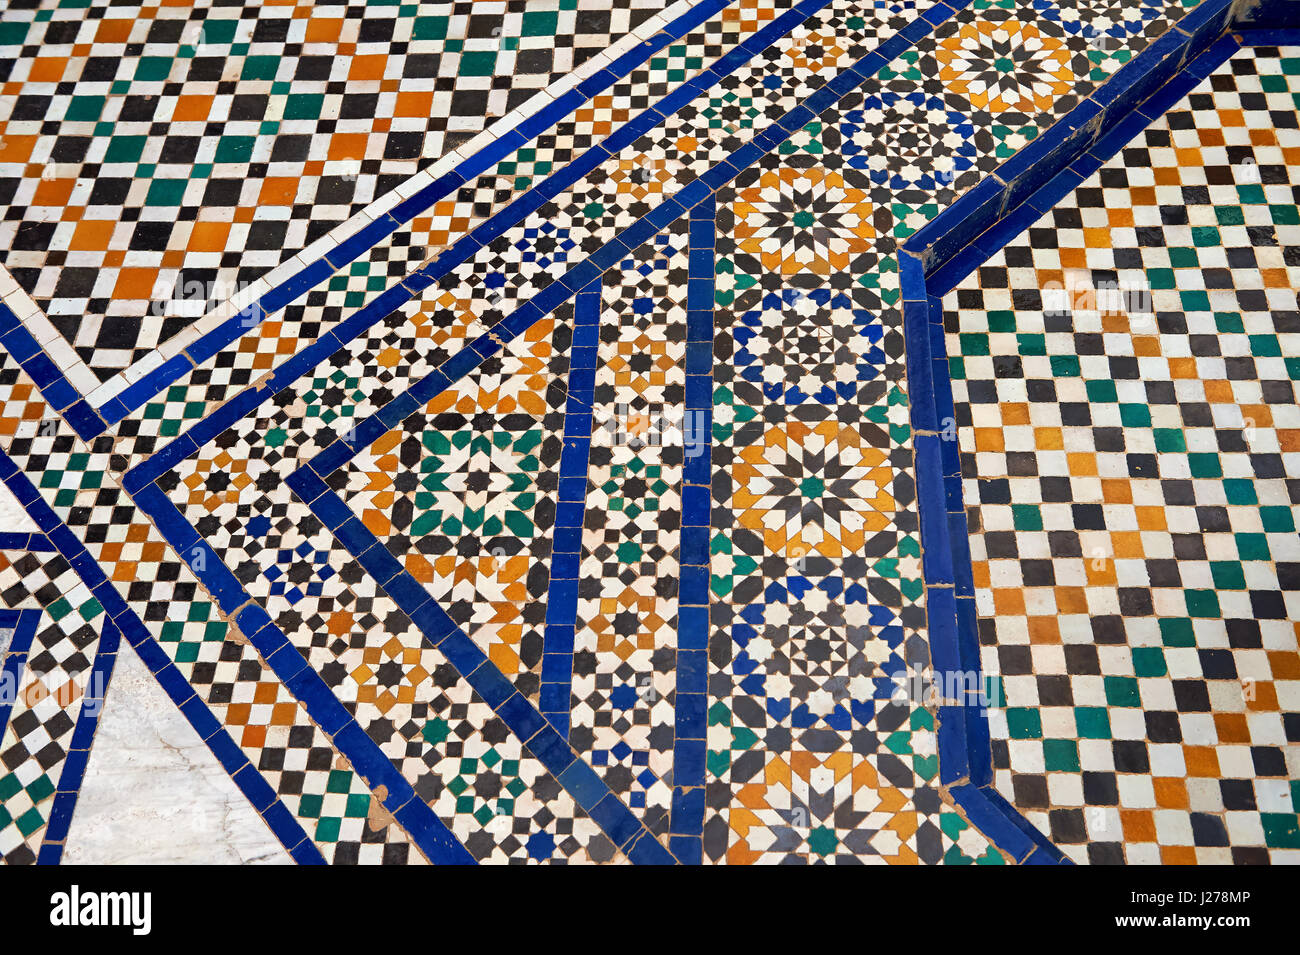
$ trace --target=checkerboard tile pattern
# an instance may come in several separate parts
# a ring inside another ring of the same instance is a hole
[[[981,623],[982,665],[1000,680],[1006,706],[994,712],[994,766],[1000,790],[1075,860],[1099,862],[1300,862],[1300,575],[1300,484],[1300,409],[1295,386],[1300,377],[1300,130],[1300,48],[1242,50],[1053,209],[951,292],[944,304]]]
[[[0,112],[0,197],[7,210],[0,228],[0,259],[98,381],[108,380],[268,271],[567,74],[664,8],[659,0],[570,0],[410,3],[364,2],[160,5],[145,0],[105,7],[49,0],[7,13],[0,38],[4,91]]]

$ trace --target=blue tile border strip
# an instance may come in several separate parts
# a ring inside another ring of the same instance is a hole
[[[593,429],[595,376],[598,360],[602,281],[598,278],[575,295],[574,320],[561,456],[550,574],[547,593],[538,709],[564,739],[569,740],[574,643],[576,628],[579,572],[588,481],[589,455]]]
[[[28,514],[103,607],[106,615],[105,628],[111,623],[118,636],[127,640],[238,786],[297,863],[324,864],[324,858],[299,823],[236,744],[159,645],[136,613],[130,608],[76,535],[60,520],[25,473],[21,472],[8,454],[0,450],[0,477]],[[103,666],[110,666],[112,661],[106,658]]]
[[[899,255],[906,351],[929,636],[935,677],[942,687],[961,686],[961,695],[940,705],[938,735],[940,781],[971,821],[1016,861],[1031,864],[1068,862],[1063,853],[994,788],[990,737],[984,702],[972,567],[943,320],[942,297],[988,258],[1040,218],[1157,117],[1170,108],[1240,48],[1246,34],[1226,34],[1236,5],[1229,0],[1205,0],[1170,31],[1136,56],[1096,92],[903,243]]]
[[[3,656],[4,665],[0,670],[0,687],[6,688],[0,695],[0,743],[2,743],[16,698],[26,660],[42,614],[42,610],[29,609],[17,611],[9,610],[0,611],[0,628],[14,628],[14,634]],[[8,692],[8,687],[13,687],[13,697]]]
[[[712,195],[690,210],[685,361],[686,384],[682,426],[684,458],[679,556],[680,578],[678,605],[672,799],[670,810],[670,845],[675,856],[684,864],[703,864],[702,840],[705,805],[709,614],[710,594],[711,462],[716,224],[716,199]]]
[[[61,860],[73,813],[88,764],[93,738],[102,714],[105,696],[114,669],[121,640],[121,632],[114,622],[105,616],[91,671],[90,681],[81,703],[68,750],[61,772],[42,843],[37,858],[37,865],[57,865]]]

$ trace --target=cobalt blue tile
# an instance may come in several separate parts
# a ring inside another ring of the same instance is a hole
[[[703,781],[706,763],[706,740],[678,739],[674,748],[674,779]]]
[[[310,463],[313,470],[322,477],[327,477],[350,460],[354,453],[342,440],[335,440],[314,457]]]
[[[571,393],[569,400],[569,406],[566,410],[564,436],[576,440],[589,440],[592,436],[594,417],[593,413]],[[560,483],[563,490],[566,482],[572,482],[585,475],[585,469],[580,472],[576,471],[571,475],[561,471]],[[581,500],[581,493],[575,498],[570,495],[569,500]],[[567,499],[561,494],[560,500]]]
[[[613,794],[609,794],[590,810],[590,816],[618,848],[623,848],[642,829],[635,816]]]
[[[1242,44],[1238,38],[1229,34],[1220,37],[1212,43],[1202,52],[1192,57],[1186,64],[1184,68],[1186,72],[1203,79],[1208,77],[1241,48]]]
[[[558,489],[557,500],[562,501],[570,501],[579,502],[585,500],[587,481],[585,472],[579,475],[575,472],[573,476],[568,476],[562,470],[558,483]]]
[[[973,242],[959,249],[951,250],[942,263],[932,272],[927,280],[928,290],[932,296],[945,296],[961,281],[988,258],[979,243],[979,236]],[[1033,219],[1038,218],[1038,212],[1033,212]],[[981,236],[988,233],[991,229],[984,232]]]
[[[447,659],[473,686],[479,677],[480,670],[487,659],[480,648],[457,627],[438,645]]]
[[[650,833],[646,830],[626,851],[628,860],[637,865],[673,865],[676,861],[666,848]]]
[[[273,314],[325,280],[334,272],[334,268],[326,259],[321,258],[301,269],[292,276],[262,296],[259,303],[265,314]],[[385,234],[396,224],[389,220]],[[379,239],[375,239],[371,242],[372,246]]]
[[[885,61],[882,66],[891,61],[906,50],[912,45],[912,41],[900,34],[896,34],[878,47],[875,53],[868,56],[863,60],[871,60],[877,55]]]
[[[476,165],[482,164],[484,169],[488,168],[513,153],[527,142],[525,137],[516,129],[487,144],[475,154]]]
[[[63,771],[59,779],[59,792],[52,804],[41,848],[42,855],[49,849],[54,849],[60,852],[62,847],[52,843],[64,841],[70,824],[75,804],[75,791],[80,786],[84,773],[85,763],[88,753],[77,755],[77,765],[74,771],[70,771],[69,763],[65,762]],[[38,855],[38,864],[49,864],[42,862]],[[69,761],[74,757],[69,753]]]
[[[962,479],[960,475],[954,475],[946,474],[943,479],[945,495],[945,509],[950,513],[959,512],[963,509],[964,503],[963,498]],[[949,447],[956,444],[951,441],[944,441],[945,456]]]
[[[1072,169],[1066,169],[1058,174],[1050,181],[1037,190],[1028,200],[1027,204],[1041,213],[1045,214],[1050,212],[1055,205],[1068,195],[1083,181],[1083,177],[1077,172]]]
[[[575,527],[581,526],[584,516],[585,508],[582,502],[559,502],[556,507],[556,523],[565,526]]]
[[[603,271],[612,267],[629,254],[630,248],[621,240],[622,236],[606,243],[589,257],[590,261]]]
[[[430,598],[429,594],[414,577],[407,573],[400,573],[383,586],[390,596],[408,615]]]
[[[200,698],[196,696],[186,682],[186,688],[177,692],[185,694],[180,696],[169,694],[201,739],[208,743],[213,748],[219,737],[230,738],[223,731],[220,723]],[[242,752],[235,748],[239,758],[228,764],[222,761],[228,771],[241,762],[247,762]],[[169,688],[164,684],[164,691]]]
[[[446,173],[411,196],[395,205],[387,214],[399,222],[406,222],[428,209],[436,202],[450,194],[468,181],[459,168]]]
[[[578,579],[576,578],[553,579],[548,590],[548,605],[546,609],[546,623],[554,625],[573,625],[573,613],[572,608],[576,606],[578,591]]]
[[[1041,217],[1040,213],[1027,204],[1021,206],[1008,212],[978,237],[973,244],[982,257],[972,268],[980,264],[1022,233]],[[949,278],[944,282],[948,291],[970,271],[968,270],[955,279]]]
[[[1095,133],[1097,118],[1102,112],[1102,108],[1090,100],[1085,100],[1036,138],[1027,143],[997,169],[996,176],[1011,187],[1009,206],[1018,205],[1023,196],[1052,177],[1070,163],[1070,154],[1084,151]],[[1017,180],[1026,179],[1025,186],[1017,186]]]
[[[599,326],[598,322],[599,306],[598,301],[593,311],[597,321],[585,321],[580,314],[575,316],[575,322],[573,334],[573,349],[581,358],[589,352],[594,352],[598,350],[599,340]],[[589,297],[584,295],[579,297],[580,301]],[[580,307],[579,312],[583,311]]]
[[[1107,115],[1105,129],[1088,150],[1089,154],[1095,157],[1101,162],[1105,162],[1117,153],[1149,125],[1150,121],[1138,111],[1134,110],[1114,117]]]
[[[561,553],[557,552],[552,554],[551,565],[551,573],[552,579],[563,578],[576,578],[580,564],[580,555],[576,553]]]
[[[919,256],[909,251],[900,251],[898,257],[901,293],[903,301],[925,301],[927,297],[924,266]]]
[[[336,527],[333,532],[338,540],[354,557],[360,555],[374,545],[376,538],[355,516],[350,516],[343,524]],[[332,498],[342,504],[341,500],[331,493]]]
[[[24,365],[41,352],[40,346],[23,325],[10,329],[0,342],[9,353],[14,360]]]
[[[673,834],[689,835],[701,833],[705,806],[705,791],[703,785],[695,785],[676,780],[670,804],[671,811],[672,829]]]
[[[940,774],[940,781],[947,785],[966,778],[969,771],[969,752],[963,708],[954,706],[940,706],[938,716],[938,729],[937,738]],[[941,674],[936,672],[934,677],[939,678]]]
[[[737,170],[726,164],[716,164],[699,177],[699,181],[704,182],[710,189],[715,191],[731,180],[735,175]]]
[[[261,812],[268,808],[276,799],[275,793],[262,775],[255,770],[250,763],[231,777],[256,811]]]
[[[272,623],[270,616],[263,607],[255,602],[251,602],[235,616],[235,622],[241,633],[247,636],[251,637]]]
[[[704,646],[692,648],[679,643],[676,662],[678,685],[682,692],[704,692],[707,686],[708,660],[706,650]]]
[[[436,645],[456,630],[456,624],[437,602],[432,600],[422,604],[407,614],[428,641]]]
[[[708,598],[709,577],[707,568],[701,567],[683,567],[681,570],[679,599],[682,604],[699,605],[707,604]]]
[[[89,441],[101,434],[105,429],[105,424],[84,399],[76,402],[62,411],[63,418],[74,430],[83,441]]]
[[[423,267],[411,273],[403,279],[401,284],[413,293],[417,294],[424,291],[434,284],[436,280],[427,267]]]
[[[524,743],[528,750],[554,775],[558,777],[575,759],[573,752],[566,740],[558,734],[548,723]]]
[[[410,394],[421,404],[427,402],[450,386],[452,381],[442,367],[431,372],[410,388]],[[325,473],[318,469],[318,473]]]
[[[300,468],[285,478],[285,482],[294,493],[304,502],[309,502],[313,501],[328,490],[323,481],[309,468]]]
[[[577,552],[581,545],[582,528],[556,528],[553,534],[555,550],[565,552]]]
[[[560,281],[553,281],[540,292],[536,294],[528,304],[540,310],[541,315],[546,315],[572,297],[576,289],[591,279],[586,277],[582,282],[571,287]],[[595,274],[599,274],[600,270],[591,263],[586,262],[595,269]],[[584,275],[595,277],[590,271]]]
[[[927,626],[929,630],[932,662],[935,673],[961,671],[961,657],[956,626],[956,597],[951,587],[933,587],[927,586],[926,591]]]
[[[671,835],[669,841],[669,848],[674,857],[683,865],[703,865],[702,839],[698,836],[678,835]]]
[[[396,576],[404,572],[402,565],[387,549],[382,543],[377,542],[358,557],[359,561],[381,586],[385,585]]]
[[[703,693],[684,693],[679,689],[675,697],[675,724],[676,738],[680,740],[689,739],[705,739],[707,716],[707,696]],[[678,784],[689,784],[686,780],[680,780]]]
[[[609,789],[594,771],[583,760],[576,760],[559,776],[558,781],[584,811],[589,812],[609,793]]]
[[[48,404],[57,409],[63,409],[73,405],[80,397],[80,393],[60,374],[58,378],[42,388],[43,395]]]
[[[515,735],[522,741],[530,738],[545,725],[545,720],[528,702],[520,693],[516,692],[497,708],[497,713]]]
[[[590,439],[575,437],[566,437],[561,451],[560,472],[566,475],[573,475],[587,472],[590,444]]]
[[[566,116],[585,102],[586,97],[575,88],[562,94],[545,107],[517,124],[515,129],[523,141],[531,140],[547,130],[559,119]]]
[[[679,660],[681,656],[681,650],[707,650],[709,631],[708,606],[679,607],[678,620],[678,634]]]
[[[1254,28],[1234,28],[1234,34],[1241,39],[1241,45],[1246,47],[1257,46],[1295,46],[1300,45],[1300,28],[1290,28],[1284,27]],[[1281,0],[1282,5],[1290,0]]]
[[[80,787],[90,755],[89,749],[73,747],[67,753],[59,779],[58,785],[61,792],[74,792]],[[56,832],[50,831],[57,825],[52,814],[45,837],[47,839],[56,839],[61,838]],[[83,714],[78,721],[78,727],[85,725],[93,729],[96,721]],[[60,826],[66,830],[66,822],[70,821],[71,813],[67,812]]]
[[[393,428],[410,415],[417,411],[419,406],[416,401],[410,394],[406,393],[397,397],[382,409],[378,414],[378,419],[389,428]]]
[[[698,377],[712,385],[713,367],[713,353],[712,326],[710,324],[706,340],[687,341],[686,346],[686,365],[684,369],[688,377]],[[713,410],[713,400],[706,400],[700,395],[700,403],[695,405],[687,405],[687,407],[707,415]]]
[[[435,865],[476,865],[474,858],[454,837],[426,804],[417,798],[411,798],[393,812],[394,818]],[[389,805],[394,800],[391,796],[384,804]]]
[[[288,642],[276,627],[269,631],[263,630],[261,635],[249,640],[263,656],[267,664],[286,681],[298,675],[300,671],[309,666],[298,649]]]
[[[1138,105],[1179,71],[1188,53],[1189,38],[1175,28],[1162,35],[1122,67],[1091,95],[1091,99],[1108,111],[1116,109],[1126,111]]]
[[[310,840],[305,838],[305,833],[292,814],[281,801],[277,801],[262,814],[268,826],[285,845],[295,847],[289,850],[296,864],[323,864],[324,860],[319,851]]]
[[[750,142],[735,150],[726,160],[726,165],[735,171],[726,177],[728,178],[758,161],[764,156],[765,150],[754,142]],[[712,183],[705,179],[707,185],[713,187]]]
[[[1235,3],[1231,0],[1205,0],[1179,20],[1176,26],[1177,30],[1190,34],[1194,41],[1199,37],[1216,37],[1226,29],[1234,11],[1233,6],[1244,7],[1245,4]]]
[[[474,689],[484,700],[494,710],[502,704],[515,692],[511,684],[494,665],[481,666],[475,673]]]
[[[539,709],[542,714],[557,712],[568,712],[571,704],[571,672],[566,679],[562,678],[553,682],[547,682],[544,677],[540,685],[539,694]]]
[[[680,563],[684,565],[708,565],[710,546],[708,528],[703,528],[684,528],[681,532],[680,555]]]
[[[566,638],[567,651],[558,649],[553,652],[550,644],[556,640],[556,631],[572,631],[571,627],[548,626],[546,635],[547,649],[542,658],[541,684],[543,688],[551,687],[554,693],[547,698],[543,707],[543,712],[568,711],[570,706],[570,698],[573,673],[572,640]]]
[[[233,774],[246,765],[250,765],[249,761],[240,748],[233,740],[228,733],[221,731],[219,724],[214,731],[206,737],[202,737],[213,754],[229,774]]]
[[[942,266],[952,254],[986,229],[1001,215],[1005,188],[997,179],[985,178],[961,196],[946,210],[907,239],[903,248],[916,252],[928,252],[934,259],[926,259],[927,271],[932,273]]]
[[[456,382],[477,367],[481,359],[470,347],[463,348],[441,365],[437,371],[452,382]],[[420,401],[428,400],[421,396]]]
[[[327,490],[310,502],[310,508],[315,516],[327,527],[336,531],[353,517],[352,513],[345,503],[334,493]]]
[[[164,668],[170,666],[175,667],[171,660],[156,642],[150,638],[143,641],[131,642],[138,656],[151,673],[156,675]],[[191,696],[193,692],[186,681],[182,679],[183,687],[175,683],[171,684],[174,689],[185,694],[178,699],[184,699]]]
[[[326,861],[315,844],[305,837],[295,845],[290,840],[284,837],[287,833],[281,831],[280,827],[271,823],[272,814],[276,812],[277,807],[273,806],[264,815],[272,829],[286,846],[293,846],[287,850],[294,863],[301,865],[327,865]],[[276,819],[284,818],[277,814]],[[284,813],[292,817],[285,809]]]
[[[711,501],[710,490],[707,486],[693,485],[687,485],[682,488],[682,525],[689,525],[708,526],[709,522]]]
[[[952,557],[952,570],[957,596],[974,596],[971,556],[966,514],[964,513],[948,514],[949,534]]]

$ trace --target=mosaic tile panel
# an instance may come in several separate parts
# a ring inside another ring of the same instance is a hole
[[[895,246],[1098,87],[1194,4],[1099,0],[979,0],[950,15],[921,0],[742,0],[726,5],[549,130],[141,403],[102,437],[83,443],[11,361],[0,370],[0,444],[90,558],[182,679],[319,856],[332,863],[413,864],[439,859],[429,831],[443,832],[460,862],[613,863],[669,859],[723,863],[1005,863],[1010,857],[973,825],[940,782]],[[964,462],[981,497],[975,516],[987,659],[1010,703],[995,713],[998,783],[1025,815],[1077,861],[1294,861],[1292,563],[1290,372],[1294,307],[1291,55],[1266,51],[1199,102],[1117,176],[1084,187],[1032,233],[1058,264],[1033,262],[1037,284],[1142,272],[1161,305],[1144,313],[1029,302],[1019,261],[978,271],[980,300],[954,292],[967,408],[1038,361],[1054,375],[1058,422],[962,420]],[[446,156],[546,86],[635,28],[654,29],[662,3],[477,4],[158,8],[114,7],[94,17],[39,4],[0,33],[19,52],[3,92],[15,100],[0,155],[14,188],[1,292],[23,320],[44,308],[54,325],[38,342],[96,402],[212,325],[219,295],[157,323],[113,323],[152,296],[127,286],[165,273],[222,280],[258,277]],[[618,247],[559,308],[551,295],[574,269],[910,23],[915,42],[802,128],[781,137],[705,204]],[[58,755],[67,731],[55,715],[20,711],[5,736],[4,853],[32,862],[49,809],[29,750]],[[719,60],[729,72],[576,177],[563,170]],[[33,574],[63,558],[6,555],[6,602],[49,590]],[[79,147],[95,168],[42,179],[40,154]],[[490,220],[483,243],[431,286],[419,268],[454,264],[448,249]],[[547,313],[523,329],[509,318],[545,294]],[[710,473],[687,480],[695,445],[708,440]],[[538,185],[548,200],[523,215],[507,207]],[[395,816],[378,772],[412,798]],[[206,115],[179,119],[198,83]],[[442,610],[466,637],[441,643]],[[1141,564],[1151,586],[1118,588]],[[573,470],[591,422],[586,470]],[[567,684],[546,668],[567,656]]]

